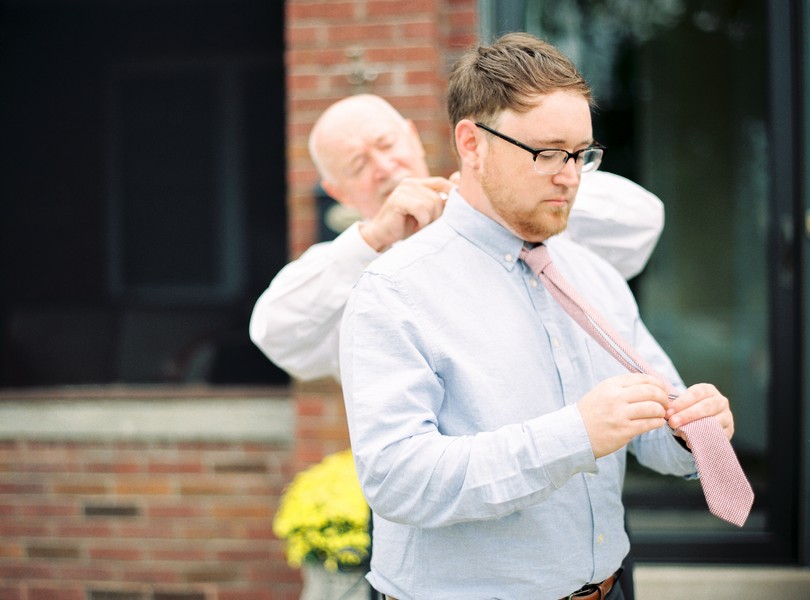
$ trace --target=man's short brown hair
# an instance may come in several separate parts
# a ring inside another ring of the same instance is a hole
[[[581,93],[589,102],[593,102],[590,88],[571,60],[550,44],[527,33],[510,33],[501,37],[491,45],[480,45],[469,50],[456,62],[449,79],[447,105],[450,122],[453,127],[461,120],[467,118],[483,121],[491,121],[492,117],[507,109],[523,112],[531,108],[531,99],[536,96],[550,93],[557,90],[567,90]]]

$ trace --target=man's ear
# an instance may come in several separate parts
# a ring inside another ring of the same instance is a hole
[[[478,127],[470,119],[463,119],[456,124],[455,131],[455,144],[462,165],[469,169],[476,170],[480,167],[482,150],[484,146],[481,144],[482,138]]]

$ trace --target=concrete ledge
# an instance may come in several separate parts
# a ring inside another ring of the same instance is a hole
[[[154,397],[147,400],[137,398],[32,400],[5,400],[0,403],[0,440],[81,441],[200,441],[231,442],[248,441],[282,443],[292,443],[294,432],[294,405],[290,398],[277,397],[167,398]]]
[[[637,563],[634,572],[635,587],[637,600],[766,600],[774,599],[785,600],[810,600],[810,569],[766,566],[716,566],[701,567],[689,565],[645,565]]]

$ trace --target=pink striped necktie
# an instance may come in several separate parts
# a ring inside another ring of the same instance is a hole
[[[696,464],[701,484],[710,512],[716,516],[740,527],[744,524],[752,507],[754,496],[753,491],[726,436],[718,419],[714,417],[707,417],[685,425],[681,429],[690,445]],[[536,273],[547,290],[573,319],[618,361],[630,371],[654,376],[665,383],[671,398],[677,397],[678,393],[668,381],[634,351],[621,337],[576,291],[557,270],[552,261],[546,246],[542,244],[530,250],[523,248],[520,258]]]

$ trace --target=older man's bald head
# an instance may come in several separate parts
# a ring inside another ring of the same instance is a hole
[[[407,121],[393,106],[381,97],[370,94],[361,94],[342,99],[329,106],[317,119],[310,134],[309,141],[309,151],[312,159],[322,177],[326,178],[329,173],[328,167],[324,165],[334,158],[334,150],[331,144],[335,138],[343,136],[356,125],[371,121],[381,123],[388,122],[400,125],[403,129],[407,128]]]
[[[366,218],[372,218],[385,198],[404,177],[428,177],[428,170],[422,145],[414,125],[385,100],[375,95],[363,94],[343,99],[328,107],[315,123],[309,139],[309,152],[322,179],[323,188],[338,201],[357,210]]]

